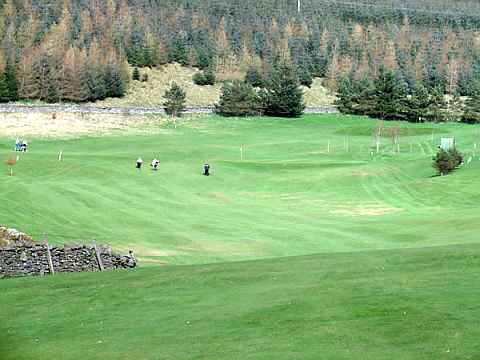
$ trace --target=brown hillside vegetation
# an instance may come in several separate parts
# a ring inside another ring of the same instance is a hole
[[[144,68],[140,69],[141,74],[148,74],[149,82],[130,81],[129,88],[124,98],[110,98],[94,103],[97,106],[140,106],[153,107],[162,106],[164,101],[163,95],[172,82],[174,81],[186,90],[187,96],[187,106],[210,106],[217,102],[220,94],[221,83],[211,86],[199,86],[194,84],[192,79],[194,74],[199,71],[194,68],[184,67],[178,64],[168,64],[156,69]],[[335,99],[323,85],[321,79],[315,79],[311,88],[304,88],[305,98],[307,106],[318,106],[331,105]]]

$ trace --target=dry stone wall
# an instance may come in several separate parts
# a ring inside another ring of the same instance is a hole
[[[124,256],[113,253],[108,247],[102,247],[81,245],[58,247],[52,247],[47,244],[15,244],[9,247],[0,248],[0,278],[51,275],[57,273],[94,271],[135,268],[137,265],[136,259],[131,251],[129,256]]]

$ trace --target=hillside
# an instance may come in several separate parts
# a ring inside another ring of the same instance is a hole
[[[212,265],[143,269],[127,272],[58,276],[54,278],[10,280],[0,282],[0,353],[2,360],[97,359],[153,360],[228,359],[346,359],[359,358],[367,360],[386,359],[476,359],[480,353],[478,319],[480,290],[477,285],[480,262],[478,244],[408,250],[374,251],[349,254],[336,254]]]
[[[149,82],[132,81],[128,90],[124,98],[111,98],[93,103],[96,106],[129,106],[152,107],[162,107],[165,100],[163,96],[165,92],[174,81],[185,89],[187,94],[186,103],[189,106],[213,106],[218,100],[222,83],[218,83],[213,86],[198,86],[193,83],[192,76],[199,71],[191,68],[184,67],[178,64],[167,64],[158,69],[145,68],[141,69],[141,74],[148,74]],[[315,79],[311,88],[303,87],[307,106],[320,106],[331,105],[335,98],[322,84],[321,79]]]
[[[74,0],[33,1],[25,4],[11,0],[2,0],[0,6],[0,102],[22,99],[52,102],[84,102],[124,96],[129,86],[128,66],[153,67],[176,63],[193,68],[215,72],[222,79],[254,69],[267,78],[274,67],[283,61],[291,66],[300,80],[307,84],[312,78],[325,78],[324,85],[333,93],[344,78],[375,79],[383,67],[393,71],[409,92],[420,86],[430,89],[437,88],[446,94],[473,95],[475,81],[480,75],[480,42],[478,36],[480,25],[480,10],[476,2],[433,0],[419,2],[394,0],[366,1],[302,0],[300,12],[295,1],[265,1],[183,0],[86,2]]]

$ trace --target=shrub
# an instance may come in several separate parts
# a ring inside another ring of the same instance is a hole
[[[215,75],[212,70],[208,70],[202,73],[196,73],[193,77],[193,82],[197,85],[203,86],[208,85],[214,85],[216,81],[216,79]]]
[[[446,151],[441,148],[433,159],[433,166],[437,171],[439,175],[446,175],[454,170],[463,162],[463,158],[462,154],[455,149],[453,149]]]
[[[140,81],[143,82],[148,82],[149,78],[148,74],[147,73],[143,73],[145,74],[142,74]]]
[[[260,114],[260,99],[254,88],[250,84],[237,80],[236,81],[225,83],[222,88],[219,103],[215,105],[215,113],[224,116],[243,116],[256,115]]]

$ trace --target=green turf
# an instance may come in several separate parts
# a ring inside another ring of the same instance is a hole
[[[32,234],[39,240],[47,232],[50,241],[56,243],[88,242],[94,239],[124,251],[131,247],[146,263],[188,264],[332,252],[377,249],[390,249],[479,242],[480,223],[477,212],[471,210],[480,200],[477,180],[480,175],[480,164],[478,156],[466,167],[447,177],[433,177],[431,158],[441,136],[456,135],[461,151],[471,154],[477,128],[460,124],[419,125],[402,123],[401,154],[395,156],[387,130],[382,141],[382,155],[372,157],[372,132],[377,123],[373,120],[335,115],[314,115],[295,120],[259,118],[251,119],[229,119],[209,117],[181,122],[176,130],[169,124],[154,130],[150,136],[129,135],[67,140],[30,139],[31,152],[21,157],[12,178],[3,167],[0,184],[0,221]],[[139,155],[147,162],[157,155],[161,161],[160,172],[154,173],[147,167],[139,174],[134,168],[134,161]],[[11,139],[0,139],[0,159],[10,156]],[[207,178],[200,175],[205,160],[212,165],[213,176]],[[240,161],[240,144],[246,144],[246,160]],[[56,160],[59,149],[64,151],[64,163]],[[332,152],[326,153],[328,140]],[[399,124],[387,123],[387,127]]]
[[[480,164],[474,144],[478,139],[476,127],[464,125],[386,123],[386,128],[401,125],[401,154],[394,154],[387,128],[379,156],[371,153],[375,121],[361,118],[330,115],[310,116],[295,120],[203,118],[181,122],[176,130],[169,124],[153,129],[150,136],[129,135],[63,140],[30,139],[31,152],[21,156],[13,177],[0,174],[0,221],[41,238],[44,232],[54,244],[96,240],[124,251],[130,247],[141,257],[141,267],[137,270],[0,281],[0,360],[89,359],[175,360],[180,359],[480,359],[479,326],[480,221],[478,215]],[[473,161],[447,177],[435,177],[430,161],[441,136],[456,136],[459,148]],[[140,155],[147,161],[158,155],[161,161],[159,173],[134,171],[134,161]],[[10,157],[11,139],[0,139],[0,157]],[[208,178],[199,175],[204,161],[211,163],[214,174]],[[240,161],[240,144],[246,144],[246,160]],[[64,150],[65,162],[56,161],[58,150]],[[153,267],[160,263],[185,266]]]
[[[212,359],[286,359],[410,359],[414,360],[431,359],[478,359],[480,355],[479,337],[480,291],[478,276],[480,269],[479,244],[417,249],[360,252],[208,265],[157,267],[97,274],[62,275],[54,278],[6,280],[0,282],[0,356],[1,360],[99,359],[165,360]]]

